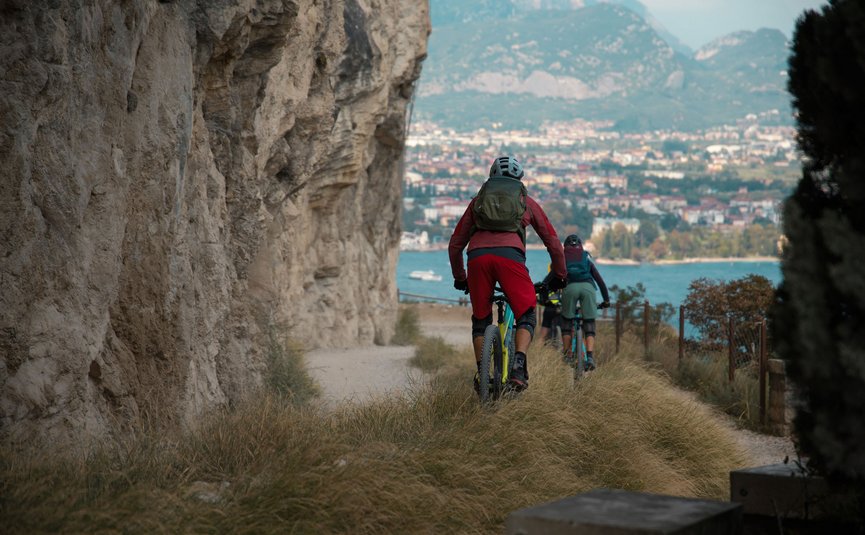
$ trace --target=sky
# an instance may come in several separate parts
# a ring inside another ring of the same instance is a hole
[[[816,9],[826,4],[827,0],[641,0],[659,22],[683,42],[695,50],[718,37],[740,30],[754,30],[764,27],[780,29],[789,39],[794,29],[796,19],[806,9]]]

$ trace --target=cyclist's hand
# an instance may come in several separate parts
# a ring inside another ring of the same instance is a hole
[[[599,308],[603,309],[606,308],[610,308],[611,305],[609,301],[605,301],[600,304]]]
[[[454,288],[458,290],[462,291],[467,294],[469,293],[467,280],[454,280]]]
[[[550,289],[554,291],[564,289],[568,284],[567,278],[553,278],[550,282]]]
[[[534,290],[536,294],[541,294],[543,295],[547,293],[547,289],[545,284],[542,282],[536,282],[538,283],[534,283]]]

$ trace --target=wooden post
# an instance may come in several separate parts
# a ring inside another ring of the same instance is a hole
[[[645,353],[648,354],[649,342],[649,303],[646,299],[644,302],[644,311],[643,315],[644,331],[644,345]]]
[[[683,359],[684,353],[684,334],[685,314],[685,310],[684,305],[680,305],[679,310],[679,329],[678,352],[678,357],[680,364]]]
[[[620,347],[620,341],[622,328],[621,305],[619,302],[616,302],[615,317],[615,353],[618,354]]]
[[[734,330],[733,323],[733,319],[734,318],[730,317],[728,323],[728,359],[729,363],[728,374],[728,379],[731,383],[734,379],[735,370],[734,353],[734,341],[733,334]]]
[[[766,425],[767,371],[767,363],[768,359],[767,350],[767,334],[766,321],[764,317],[760,324],[760,342],[759,365],[759,412],[761,425]]]

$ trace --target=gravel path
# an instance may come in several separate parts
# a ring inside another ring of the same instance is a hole
[[[748,430],[736,428],[731,422],[731,430],[739,445],[746,451],[754,466],[759,466],[782,463],[787,459],[791,461],[796,460],[796,451],[793,443],[788,436],[781,437],[766,435]]]
[[[307,364],[310,372],[323,390],[323,401],[330,405],[346,402],[362,402],[387,393],[402,394],[412,382],[423,380],[423,373],[407,364],[414,353],[414,347],[388,347],[375,346],[344,350],[325,349],[313,351],[307,354]],[[448,343],[457,347],[468,346],[471,335],[470,308],[429,304],[417,304],[416,308],[419,314],[422,333],[428,336],[440,336]],[[782,463],[786,457],[792,460],[796,458],[795,448],[790,438],[765,435],[737,427],[732,419],[722,413],[718,414],[755,466]],[[696,403],[700,403],[693,393],[682,390],[682,394]]]
[[[345,402],[364,402],[382,395],[403,393],[411,382],[422,378],[422,373],[416,368],[409,366],[408,361],[414,354],[414,347],[388,346],[371,346],[348,349],[321,349],[312,351],[306,354],[306,362],[309,373],[322,389],[322,401],[327,405],[333,406]]]

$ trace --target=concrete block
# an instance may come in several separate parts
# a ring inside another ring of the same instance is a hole
[[[777,464],[734,471],[730,473],[731,491],[731,501],[743,504],[745,515],[758,515],[785,518],[813,518],[821,516],[821,504],[829,494],[829,487],[823,478],[804,474],[794,462],[789,464]]]
[[[506,520],[506,533],[510,535],[572,535],[577,534],[600,535],[633,535],[674,534],[726,535],[742,533],[742,506],[734,503],[694,499],[607,489],[597,489],[580,495],[512,512]]]

